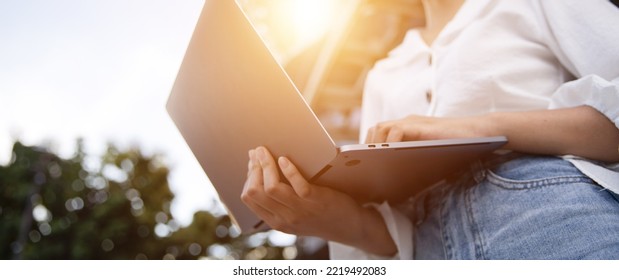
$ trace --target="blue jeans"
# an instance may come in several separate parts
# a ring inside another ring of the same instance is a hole
[[[523,156],[489,168],[479,168],[447,184],[438,185],[411,199],[410,203],[402,204],[399,209],[410,218],[414,225],[414,258],[419,259],[619,259],[619,201],[615,195],[602,188],[568,162],[556,157]]]

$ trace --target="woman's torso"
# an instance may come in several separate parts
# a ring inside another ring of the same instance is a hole
[[[444,117],[468,116],[503,111],[521,111],[548,108],[551,97],[558,87],[573,78],[544,43],[542,26],[534,1],[503,1],[469,0],[462,7],[451,22],[444,28],[431,46],[426,45],[417,29],[408,31],[402,44],[393,50],[386,59],[379,61],[368,75],[364,96],[361,135],[378,122],[402,118],[411,114]]]

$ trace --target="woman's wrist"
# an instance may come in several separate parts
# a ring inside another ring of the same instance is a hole
[[[476,134],[480,137],[507,136],[506,131],[502,129],[501,122],[502,117],[503,119],[502,113],[490,113],[485,115],[475,117],[475,125],[474,129]]]
[[[362,207],[360,214],[359,226],[358,229],[354,246],[372,254],[386,256],[392,256],[397,253],[397,248],[380,213],[375,209],[371,207]]]
[[[346,217],[346,223],[341,223],[332,227],[327,236],[326,235],[320,236],[321,238],[357,248],[371,254],[389,257],[397,254],[397,248],[388,230],[382,217],[378,211],[371,207],[364,207],[357,205],[358,207]]]

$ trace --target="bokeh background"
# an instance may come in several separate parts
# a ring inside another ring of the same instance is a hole
[[[165,111],[165,103],[205,0],[105,0],[0,0],[0,259],[266,259],[327,258],[325,242],[319,239],[294,236],[275,231],[247,235],[241,234],[232,226],[211,184]],[[377,58],[384,56],[411,22],[410,18],[415,12],[414,0],[237,0],[275,56],[286,69],[336,140],[349,143],[356,137],[361,88],[365,74]]]

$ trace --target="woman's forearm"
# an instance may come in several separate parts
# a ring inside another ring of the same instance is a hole
[[[364,217],[360,235],[361,239],[354,246],[370,253],[385,256],[392,256],[396,254],[398,250],[386,227],[385,222],[379,213],[375,209],[365,208],[363,215]]]
[[[506,148],[521,152],[552,155],[574,155],[596,160],[608,162],[619,162],[619,129],[605,116],[590,106],[581,106],[573,108],[524,112],[509,112],[493,113],[484,117],[486,135],[505,135],[509,140]]]

